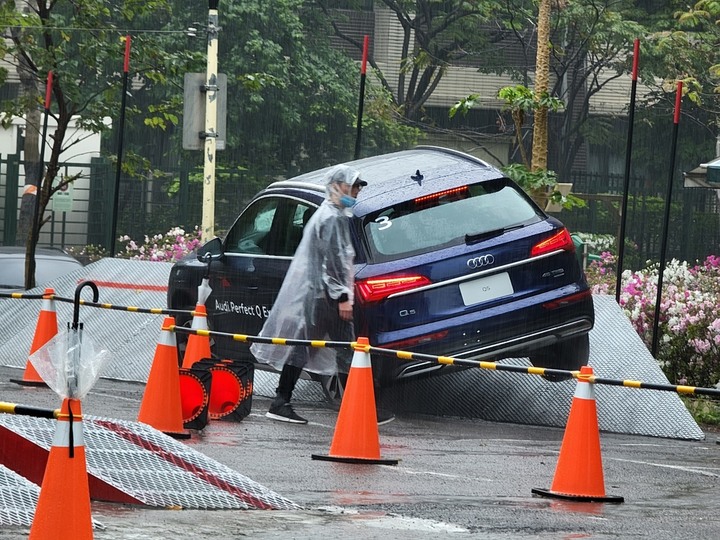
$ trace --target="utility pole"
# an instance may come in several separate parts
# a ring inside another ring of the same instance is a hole
[[[207,35],[208,39],[207,52],[207,69],[204,90],[206,95],[205,120],[205,129],[202,135],[204,139],[203,197],[202,214],[202,238],[205,243],[214,237],[215,182],[216,140],[218,136],[217,126],[218,68],[218,33],[220,29],[218,25],[218,8],[219,0],[209,0],[209,5]]]

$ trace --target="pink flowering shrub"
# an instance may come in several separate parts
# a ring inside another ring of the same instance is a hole
[[[139,244],[128,236],[122,236],[117,240],[125,246],[117,253],[117,257],[138,260],[165,262],[176,262],[199,247],[201,243],[201,230],[196,226],[192,232],[186,232],[183,228],[176,227],[163,234],[157,234],[151,237],[145,235],[143,244]]]
[[[615,294],[616,282],[616,271],[617,259],[615,255],[608,251],[603,251],[600,255],[600,260],[591,262],[585,269],[586,277],[593,294]]]
[[[687,262],[673,260],[668,263],[663,274],[663,292],[660,307],[658,361],[669,380],[674,383],[710,387],[720,382],[720,257],[710,256],[703,262],[691,267]],[[652,346],[654,317],[659,271],[657,262],[638,272],[624,271],[619,302],[638,334],[650,350]],[[606,251],[601,256],[601,260],[591,263],[585,271],[594,294],[615,294],[615,257]]]

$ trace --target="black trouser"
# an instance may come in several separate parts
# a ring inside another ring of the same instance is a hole
[[[300,377],[302,372],[302,368],[295,366],[286,363],[283,367],[281,372],[278,386],[276,389],[276,394],[278,398],[282,398],[285,403],[289,403],[296,384]]]

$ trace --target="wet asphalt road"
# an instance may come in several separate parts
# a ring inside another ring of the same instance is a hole
[[[342,464],[311,460],[311,454],[327,454],[334,433],[336,412],[322,404],[301,404],[297,410],[310,419],[308,426],[280,424],[263,417],[270,400],[254,397],[252,414],[239,423],[215,422],[186,442],[192,447],[304,507],[297,511],[217,511],[149,509],[93,502],[93,517],[105,527],[95,532],[95,539],[212,539],[255,538],[309,539],[325,537],[404,539],[445,537],[573,539],[582,538],[669,538],[720,539],[720,448],[713,433],[703,441],[683,441],[602,433],[601,437],[606,493],[625,497],[624,504],[578,503],[535,497],[530,489],[550,487],[564,430],[429,416],[403,416],[379,428],[382,456],[401,460],[396,466]],[[83,403],[84,413],[135,421],[145,386],[102,379]],[[0,368],[0,400],[55,409],[61,401],[48,389],[24,389],[6,381],[19,375],[19,370]],[[27,527],[0,528],[0,539],[27,538]]]

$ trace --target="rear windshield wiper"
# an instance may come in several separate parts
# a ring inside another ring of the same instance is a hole
[[[520,224],[512,226],[497,229],[474,234],[465,234],[465,243],[469,245],[475,243],[502,235],[512,230],[523,228],[526,225]]]

